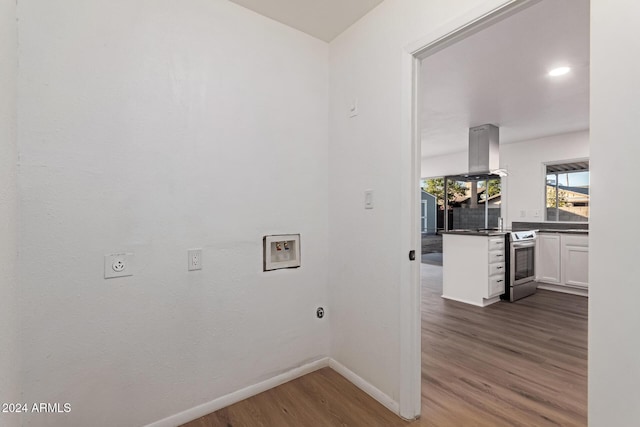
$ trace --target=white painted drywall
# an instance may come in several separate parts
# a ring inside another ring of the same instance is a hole
[[[167,415],[265,376],[295,359],[326,352],[327,329],[296,315],[301,306],[326,298],[321,286],[326,259],[323,219],[316,217],[326,199],[323,179],[322,114],[288,123],[306,128],[306,143],[301,149],[285,131],[283,139],[275,137],[284,122],[263,119],[266,112],[299,116],[301,104],[311,108],[322,104],[321,78],[323,46],[267,21],[217,2],[172,2],[159,7],[153,2],[70,2],[54,7],[44,1],[21,1],[24,40],[21,112],[21,144],[26,154],[22,201],[27,209],[20,229],[29,262],[23,260],[25,323],[28,398],[72,400],[79,424],[92,415],[90,424],[137,423]],[[403,169],[398,138],[402,125],[399,73],[402,47],[477,5],[482,10],[501,2],[468,1],[431,3],[418,0],[388,0],[331,44],[330,233],[341,249],[330,256],[332,353],[341,363],[395,398],[398,391],[398,287],[406,253],[400,251],[398,203]],[[635,220],[635,211],[606,201],[627,199],[633,187],[637,157],[638,60],[634,55],[639,6],[629,1],[618,3],[592,0],[592,40],[591,161],[592,187],[590,285],[590,424],[595,425],[634,425],[638,418],[638,325],[640,289],[633,282],[640,272],[632,246],[637,230],[610,225]],[[235,259],[241,254],[255,264],[260,251],[254,240],[269,226],[274,232],[306,227],[306,215],[318,220],[303,244],[303,256],[315,260],[300,270],[265,276]],[[136,249],[139,273],[131,279],[113,284],[101,281],[101,254],[122,249]],[[205,246],[205,262],[216,266],[196,278],[173,264],[174,256],[184,257],[182,246]],[[294,172],[305,171],[307,192],[268,162],[291,149],[302,164],[293,163]],[[261,190],[276,182],[295,184],[296,204],[284,190],[238,192],[238,181]],[[363,211],[363,188],[375,188],[375,210]],[[348,121],[345,114],[353,97],[359,97],[360,116]],[[297,49],[307,68],[302,76],[290,58]],[[52,424],[68,425],[69,417],[48,418]],[[253,215],[238,207],[252,199]],[[205,143],[220,139],[235,144],[209,146]],[[258,80],[247,87],[240,84],[256,73]],[[190,14],[184,33],[175,29]],[[30,418],[29,425],[41,425],[43,418]],[[196,149],[198,156],[184,154],[183,148]],[[212,89],[216,76],[225,79]],[[222,98],[230,112],[216,103]],[[225,62],[216,61],[226,49]],[[260,155],[244,158],[253,149]],[[197,87],[199,77],[208,82]]]
[[[449,175],[455,175],[464,173],[468,171],[469,161],[468,151],[463,151],[437,156],[423,156],[421,160],[421,177],[425,178],[438,177]]]
[[[26,0],[20,2],[19,148],[21,156],[21,280],[24,401],[33,402],[71,402],[72,413],[56,415],[30,414],[24,419],[27,426],[90,426],[144,425],[217,398],[329,354],[329,321],[315,319],[315,307],[327,304],[327,234],[328,44],[223,0],[137,1],[120,0],[68,1]],[[301,233],[302,268],[262,273],[262,236],[279,233]],[[121,251],[135,252],[134,277],[103,280],[103,254]],[[203,247],[203,271],[187,272],[187,249]]]
[[[17,255],[18,251],[17,240],[18,214],[17,181],[16,118],[17,60],[17,35],[16,4],[15,0],[0,0],[0,402],[16,402],[20,400],[20,393],[18,323],[18,282]],[[19,426],[19,417],[0,412],[0,426]]]
[[[502,206],[501,214],[505,219],[505,225],[510,226],[513,221],[544,221],[545,203],[545,187],[546,177],[544,163],[558,162],[589,158],[589,131],[583,131],[551,136],[545,138],[500,145],[500,167],[508,170],[508,176],[502,178],[503,188]],[[521,216],[521,211],[525,212],[525,216]]]
[[[400,394],[400,324],[401,310],[413,310],[401,304],[401,294],[409,284],[411,265],[407,255],[410,248],[409,217],[411,210],[405,197],[411,180],[407,141],[403,139],[411,120],[403,104],[405,47],[447,27],[450,32],[452,22],[464,15],[465,23],[506,2],[498,1],[464,0],[453,2],[437,2],[418,0],[387,0],[330,43],[329,219],[330,241],[339,246],[340,251],[329,251],[330,270],[329,287],[332,312],[332,357],[398,402]],[[373,189],[375,207],[371,210],[364,210],[364,189]],[[354,99],[358,100],[359,115],[349,118],[349,107]]]
[[[591,191],[589,277],[589,426],[636,426],[640,417],[640,365],[638,355],[640,351],[640,312],[638,308],[640,267],[637,245],[640,234],[638,226],[638,203],[635,197],[638,179],[638,160],[640,156],[640,100],[637,95],[640,91],[640,58],[634,52],[638,51],[638,19],[640,15],[640,3],[632,1],[611,2],[604,0],[591,0],[591,159],[590,163]]]

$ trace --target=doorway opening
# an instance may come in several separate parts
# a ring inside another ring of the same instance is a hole
[[[421,359],[422,417],[436,424],[474,424],[480,421],[490,424],[587,424],[587,299],[564,292],[543,291],[514,303],[500,301],[486,307],[442,299],[443,262],[450,262],[460,269],[467,269],[484,255],[461,257],[442,244],[442,235],[450,231],[507,228],[518,222],[539,218],[546,209],[546,164],[583,156],[549,151],[549,156],[536,154],[535,142],[550,140],[562,142],[561,135],[588,132],[588,85],[589,1],[558,2],[543,1],[514,1],[414,51],[414,141],[422,147],[421,165],[420,180],[420,237],[423,261],[420,265],[422,355]],[[500,127],[501,167],[508,176],[470,180],[467,152],[468,129],[488,123]],[[563,54],[575,74],[563,81],[550,79],[545,72],[560,62]],[[431,211],[423,193],[433,198],[436,208],[434,233],[428,222]],[[548,339],[565,343],[560,347],[550,348]],[[440,263],[432,261],[438,250],[441,257]],[[439,247],[432,244],[439,237]]]

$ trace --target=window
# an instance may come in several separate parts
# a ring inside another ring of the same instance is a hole
[[[551,221],[587,222],[589,217],[589,161],[580,161],[576,162],[557,164],[550,164],[546,165],[546,220]]]
[[[471,229],[496,228],[499,222],[501,203],[501,179],[493,176],[481,175],[470,177],[466,175],[459,175],[427,179],[422,182],[424,192],[435,197],[437,206],[437,229]],[[447,197],[445,202],[445,182],[447,191]]]

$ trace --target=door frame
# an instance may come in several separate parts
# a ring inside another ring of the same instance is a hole
[[[415,249],[417,262],[406,262],[401,270],[400,303],[400,347],[399,414],[403,419],[417,419],[421,413],[421,371],[422,367],[421,330],[421,303],[420,270],[421,249],[420,234],[421,201],[419,185],[421,174],[420,104],[421,106],[420,85],[421,63],[423,59],[542,0],[488,0],[472,10],[405,47],[402,56],[402,116],[403,122],[402,143],[402,163],[409,166],[403,170],[402,203],[401,210],[403,220],[402,239],[405,254]]]

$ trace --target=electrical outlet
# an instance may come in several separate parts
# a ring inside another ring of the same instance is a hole
[[[126,262],[120,259],[118,259],[112,263],[112,270],[117,273],[123,272],[126,268]]]
[[[133,265],[134,253],[117,253],[117,254],[104,255],[104,278],[106,279],[120,277],[133,276]]]
[[[202,268],[202,249],[193,249],[188,251],[188,271],[201,270]]]

